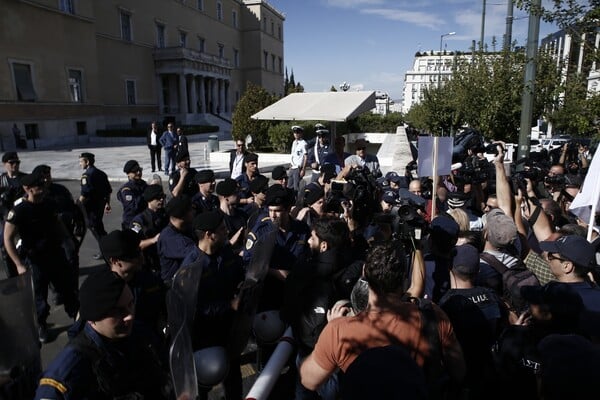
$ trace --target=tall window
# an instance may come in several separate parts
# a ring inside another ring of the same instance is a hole
[[[234,11],[232,11],[232,26],[235,28],[237,28],[238,23],[237,18],[237,13],[234,9]]]
[[[205,52],[205,39],[201,37],[198,37],[199,44],[198,49],[201,52]]]
[[[204,11],[204,0],[197,0],[197,9],[201,11]]]
[[[222,4],[221,2],[217,2],[216,5],[217,15],[217,19],[220,21],[224,20],[223,19]]]
[[[156,27],[156,46],[159,48],[164,48],[165,46],[165,26],[161,24],[157,24]]]
[[[71,14],[75,14],[74,9],[73,0],[59,0],[59,7],[60,11]]]
[[[267,29],[267,21],[266,16],[263,20],[263,31],[265,31],[266,33]]]
[[[278,70],[281,74],[283,71],[283,61],[281,57],[278,57]]]
[[[136,103],[136,82],[133,80],[126,80],[126,92],[127,104],[130,105],[135,105]]]
[[[37,96],[33,86],[31,66],[29,64],[13,63],[12,65],[14,78],[17,91],[17,99],[20,101],[29,101],[34,102],[37,98]]]
[[[132,39],[131,20],[131,16],[130,14],[123,11],[122,10],[120,14],[121,30],[121,38],[126,41],[131,41]]]
[[[271,35],[274,35],[274,23],[271,19]]]
[[[181,47],[185,48],[187,44],[187,33],[183,31],[179,31],[179,41],[180,47]]]
[[[219,58],[224,58],[224,45],[222,44],[218,44],[218,54]]]
[[[82,73],[80,70],[70,69],[68,71],[69,76],[68,81],[70,96],[72,102],[83,102],[82,89]]]
[[[266,51],[263,52],[264,62],[264,67],[267,71],[268,67],[268,52]]]
[[[239,67],[239,50],[237,49],[233,49],[233,53],[234,65],[235,67]]]
[[[282,37],[282,30],[281,25],[278,25],[278,39],[281,39]]]
[[[271,70],[275,72],[276,70],[276,57],[273,53],[271,56]]]

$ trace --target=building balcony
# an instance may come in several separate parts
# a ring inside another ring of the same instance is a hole
[[[231,62],[225,58],[188,48],[178,47],[168,47],[164,48],[156,48],[153,53],[153,58],[157,65],[178,64],[182,65],[187,64],[210,66],[216,67],[222,69],[233,69]]]

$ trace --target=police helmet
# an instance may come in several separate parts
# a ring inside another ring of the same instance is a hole
[[[223,381],[227,375],[229,367],[226,351],[224,347],[218,346],[212,346],[194,352],[194,360],[196,371],[197,380],[199,385],[206,388],[210,388],[217,385]]]
[[[265,343],[274,343],[282,336],[286,328],[285,324],[281,319],[278,310],[271,310],[258,313],[255,316],[253,324],[253,331],[258,342]]]

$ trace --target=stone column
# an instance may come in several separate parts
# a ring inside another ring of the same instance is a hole
[[[205,113],[207,112],[206,103],[206,97],[205,82],[205,78],[204,76],[200,76],[199,83],[199,88],[200,108],[200,113]]]
[[[211,78],[211,86],[212,84],[211,91],[211,99],[213,106],[211,112],[216,114],[217,113],[218,103],[219,102],[218,95],[218,83],[216,78]]]
[[[226,112],[225,99],[225,80],[223,79],[219,79],[218,82],[218,86],[219,94],[218,92],[219,99],[218,104],[219,102],[219,108],[220,114],[224,114]]]
[[[185,74],[180,74],[178,75],[179,81],[179,103],[180,113],[184,115],[188,113],[188,104],[187,87],[186,78]]]
[[[190,86],[191,91],[190,95],[191,99],[191,107],[190,112],[193,114],[197,114],[197,94],[196,81],[196,77],[193,75],[191,75],[191,88]]]
[[[162,115],[164,111],[164,100],[163,93],[162,80],[162,76],[159,74],[157,74],[156,83],[157,98],[158,106],[158,115]]]
[[[224,111],[226,114],[229,113],[231,108],[230,103],[230,95],[229,91],[230,87],[230,81],[228,80],[224,80]]]

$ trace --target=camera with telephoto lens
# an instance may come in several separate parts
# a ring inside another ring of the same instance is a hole
[[[406,198],[401,198],[395,201],[395,205],[399,207],[397,213],[399,218],[397,232],[395,233],[395,237],[403,241],[421,240],[423,237],[428,225],[424,218],[423,218],[419,212],[423,210],[423,205],[418,205],[410,199]]]
[[[499,154],[498,150],[498,146],[500,146],[503,150],[504,152],[504,148],[501,144],[497,144],[491,143],[493,144],[488,144],[488,145],[484,147],[484,152],[487,154],[492,154],[495,156]]]

